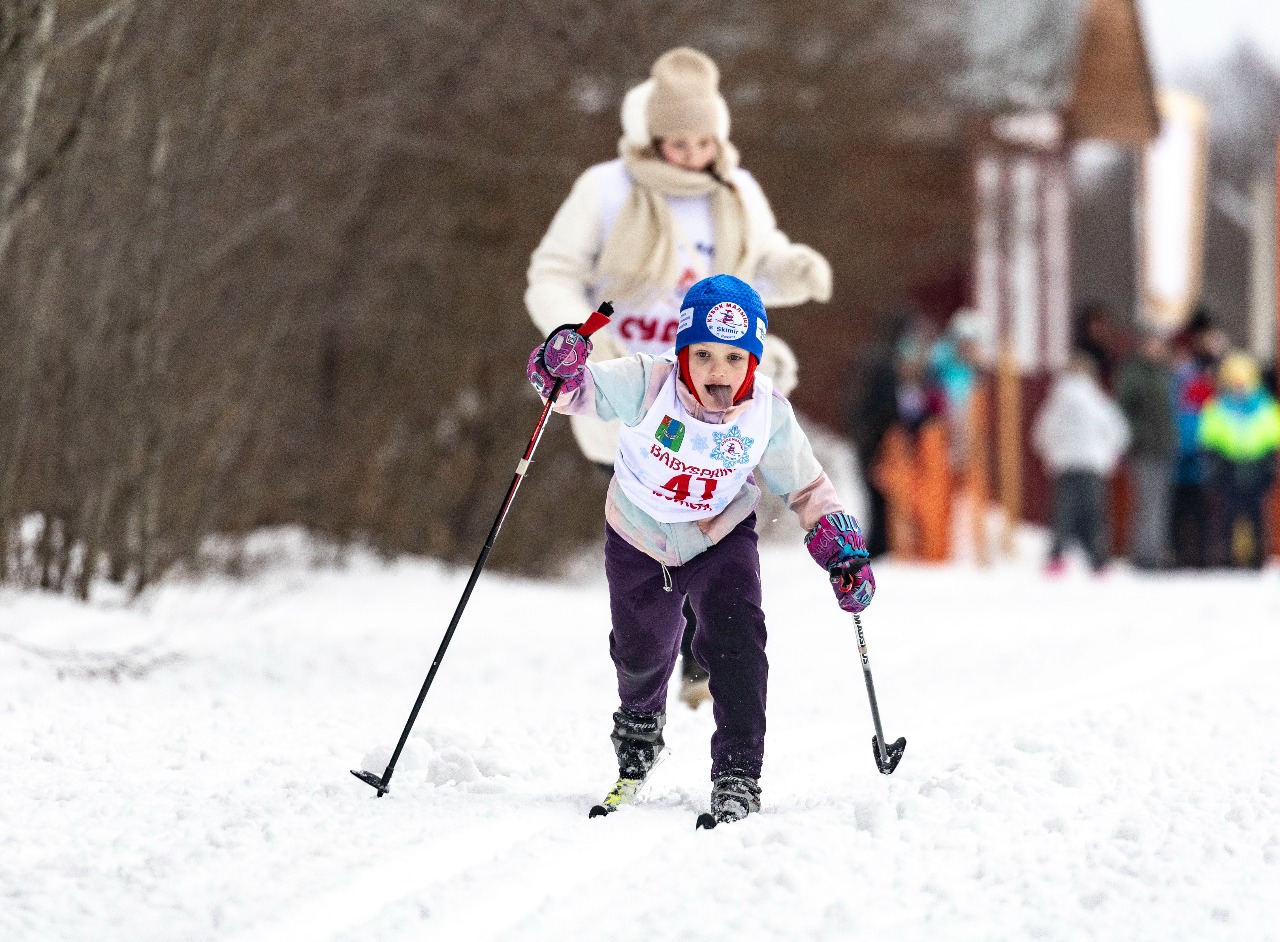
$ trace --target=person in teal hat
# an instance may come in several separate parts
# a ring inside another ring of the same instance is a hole
[[[1219,392],[1206,404],[1201,417],[1198,442],[1208,459],[1208,482],[1220,501],[1217,549],[1226,563],[1243,567],[1261,568],[1267,556],[1268,536],[1264,513],[1267,495],[1276,481],[1277,454],[1280,450],[1280,405],[1262,386],[1259,365],[1248,353],[1236,352],[1224,359],[1219,372]],[[1236,553],[1236,532],[1242,526],[1249,535],[1247,553],[1242,557]]]
[[[933,345],[930,351],[930,368],[945,394],[946,413],[950,443],[950,459],[953,469],[962,470],[968,465],[971,448],[971,403],[981,377],[983,356],[982,345],[988,333],[987,320],[981,312],[971,308],[962,308],[953,314],[946,331]]]

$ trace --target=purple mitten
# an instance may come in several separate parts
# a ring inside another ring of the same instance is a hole
[[[860,566],[856,560],[848,569],[831,571],[830,579],[840,607],[845,611],[856,614],[861,613],[870,605],[875,591],[875,580],[869,564],[864,559]]]
[[[826,514],[805,537],[805,544],[812,558],[828,572],[840,607],[847,612],[860,613],[869,605],[874,594],[875,584],[864,537],[855,519],[848,513]]]
[[[565,326],[558,329],[551,334],[543,348],[543,361],[547,370],[552,376],[566,380],[565,391],[569,391],[569,381],[580,378],[592,349],[591,341],[577,332],[573,327]]]
[[[528,379],[540,396],[545,400],[549,397],[557,380],[562,380],[560,394],[568,394],[573,392],[582,384],[587,358],[592,348],[591,341],[577,333],[572,327],[562,327],[553,332],[546,342],[534,348],[530,355],[527,368]]]
[[[543,400],[548,399],[556,382],[556,378],[551,376],[542,362],[542,356],[543,344],[539,344],[530,353],[527,366],[527,376],[532,386]]]

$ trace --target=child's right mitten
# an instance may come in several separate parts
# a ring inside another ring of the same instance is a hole
[[[573,326],[567,325],[554,330],[546,341],[533,349],[528,360],[527,375],[531,384],[543,399],[548,398],[557,380],[562,380],[561,394],[569,394],[576,390],[581,384],[588,357],[592,349],[591,340],[579,334]]]
[[[869,556],[862,531],[853,516],[844,512],[824,515],[805,537],[805,544],[812,558],[827,571],[840,607],[851,613],[860,613],[869,606],[875,591],[875,583],[869,562]]]

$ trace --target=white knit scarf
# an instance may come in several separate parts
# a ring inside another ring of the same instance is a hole
[[[745,278],[750,274],[743,271],[748,254],[749,227],[745,203],[730,177],[738,165],[738,152],[729,142],[721,145],[713,172],[690,171],[664,162],[651,146],[638,151],[623,140],[618,147],[633,184],[614,224],[599,261],[599,270],[619,297],[634,297],[673,291],[680,276],[673,223],[666,196],[685,197],[710,194],[714,243],[713,274],[726,273]]]

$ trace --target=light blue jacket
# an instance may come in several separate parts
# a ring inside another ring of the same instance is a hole
[[[661,523],[633,503],[614,479],[610,484],[606,504],[606,521],[630,544],[666,565],[682,565],[714,545],[753,512],[760,501],[760,483],[784,499],[807,531],[825,514],[844,511],[834,488],[815,456],[787,398],[774,391],[769,442],[750,480],[721,513],[711,518],[691,522]],[[605,420],[618,419],[629,428],[639,424],[678,365],[673,358],[638,355],[589,364],[581,387],[556,402],[555,410],[567,414],[592,415]],[[695,419],[712,424],[732,423],[748,409],[750,400],[718,413],[703,408],[677,377],[676,390],[682,404]]]

